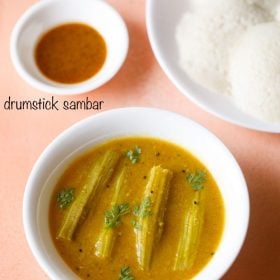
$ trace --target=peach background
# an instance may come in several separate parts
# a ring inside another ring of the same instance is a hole
[[[120,107],[131,106],[139,106],[158,107],[174,111],[194,119],[208,128],[224,141],[236,157],[244,172],[248,183],[251,199],[251,218],[248,236],[240,255],[235,263],[223,279],[228,280],[235,280],[252,279],[256,280],[267,279],[272,280],[280,279],[280,141],[280,135],[260,133],[235,126],[218,119],[201,110],[184,97],[169,81],[163,73],[154,58],[148,40],[145,28],[145,0],[109,0],[111,4],[116,7],[126,20],[131,40],[130,49],[126,63],[114,79],[100,89],[86,95],[67,98],[72,100],[83,99],[87,96],[92,99],[100,99],[105,101],[104,110]],[[9,53],[9,39],[11,31],[16,21],[26,8],[36,1],[32,0],[0,0],[0,90],[1,94],[0,127],[1,154],[0,179],[0,253],[0,279],[16,279],[29,280],[48,279],[37,264],[28,247],[24,235],[22,223],[22,199],[26,181],[34,162],[48,143],[62,131],[77,121],[94,113],[89,111],[77,111],[67,112],[62,110],[58,112],[6,111],[2,108],[4,102],[10,95],[14,100],[35,99],[49,96],[33,89],[22,80],[18,76],[11,64]],[[59,99],[65,101],[65,97]]]

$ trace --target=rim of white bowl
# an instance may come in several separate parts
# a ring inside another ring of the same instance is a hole
[[[58,83],[59,86],[51,85],[40,81],[32,76],[25,68],[22,64],[17,50],[17,41],[21,31],[24,25],[28,20],[31,16],[40,10],[45,8],[52,3],[65,0],[46,0],[42,1],[39,1],[28,8],[21,16],[17,21],[12,31],[10,41],[10,56],[13,64],[17,72],[21,78],[34,88],[39,90],[45,92],[58,95],[74,95],[83,94],[96,89],[103,85],[115,76],[122,66],[126,59],[129,47],[129,36],[127,27],[125,22],[123,18],[118,11],[105,1],[103,0],[91,0],[91,2],[95,2],[102,3],[106,9],[110,10],[119,20],[120,28],[124,29],[123,30],[123,43],[124,41],[126,46],[123,50],[123,52],[119,53],[120,63],[115,65],[115,66],[107,77],[97,82],[94,79],[94,77],[80,83],[68,84]],[[80,0],[80,2],[85,1],[89,1],[87,0]]]
[[[220,119],[244,128],[251,129],[262,132],[276,133],[280,133],[280,125],[275,125],[267,123],[253,124],[248,124],[230,117],[214,109],[199,101],[195,96],[195,94],[190,94],[194,92],[194,91],[190,85],[186,89],[186,85],[183,85],[175,76],[169,68],[167,64],[162,55],[162,52],[160,47],[156,40],[156,33],[154,29],[152,13],[153,13],[153,5],[157,0],[147,0],[146,5],[146,21],[147,31],[149,39],[150,44],[154,54],[161,68],[166,75],[179,91],[195,104],[202,109],[207,112],[219,118]],[[256,122],[260,121],[256,119]]]
[[[240,182],[240,190],[242,191],[241,204],[240,206],[243,210],[243,215],[239,222],[238,236],[236,236],[235,244],[231,245],[231,250],[223,260],[225,262],[219,265],[219,271],[215,273],[214,278],[207,278],[207,280],[216,280],[223,276],[235,260],[241,249],[247,233],[249,222],[249,195],[245,179],[241,170],[236,160],[232,154],[219,138],[202,125],[188,118],[173,112],[155,108],[137,107],[125,107],[106,111],[86,118],[76,123],[58,135],[44,150],[35,163],[29,176],[24,193],[23,204],[23,223],[25,235],[29,246],[35,258],[43,270],[53,279],[59,279],[56,270],[49,264],[40,248],[39,235],[37,227],[37,221],[34,221],[34,215],[37,211],[38,205],[33,203],[34,201],[35,191],[40,192],[42,190],[35,189],[33,184],[38,176],[38,171],[42,168],[42,164],[46,161],[51,151],[62,144],[64,140],[71,136],[72,132],[76,131],[81,127],[86,126],[92,122],[99,122],[108,119],[116,118],[116,116],[133,115],[144,116],[142,115],[156,116],[159,118],[164,116],[166,119],[187,124],[205,134],[220,147],[225,155],[233,165],[234,170],[237,172],[238,179]],[[198,276],[213,262],[211,261],[193,278],[204,279],[206,278]],[[132,136],[136,133],[131,132],[130,136]]]

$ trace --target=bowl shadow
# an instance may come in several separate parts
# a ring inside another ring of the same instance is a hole
[[[279,255],[280,247],[280,182],[279,171],[277,174],[275,169],[270,169],[268,165],[265,163],[262,168],[248,167],[244,169],[250,193],[251,209],[250,222],[246,240],[239,256],[235,263],[223,278],[225,280],[247,279],[262,280],[278,280],[280,276],[280,253]]]
[[[121,69],[111,81],[101,88],[103,89],[110,92],[114,91],[114,95],[124,94],[124,92],[129,92],[130,96],[134,94],[140,95],[141,91],[135,92],[135,89],[141,87],[141,84],[145,85],[148,78],[149,80],[149,74],[151,69],[156,63],[149,43],[148,38],[146,31],[145,26],[142,26],[136,22],[127,20],[127,26],[130,40],[128,54],[125,62]]]

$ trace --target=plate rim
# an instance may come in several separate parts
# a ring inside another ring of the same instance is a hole
[[[213,106],[208,106],[198,100],[193,93],[193,89],[189,86],[182,85],[182,83],[173,75],[168,67],[166,62],[162,55],[162,51],[160,47],[156,42],[157,37],[156,37],[152,18],[153,19],[152,15],[154,7],[154,3],[158,0],[147,0],[145,10],[145,16],[148,38],[154,55],[161,68],[168,78],[179,91],[179,92],[185,96],[193,103],[205,111],[215,116],[219,119],[243,128],[249,129],[261,132],[280,134],[280,124],[275,125],[267,123],[262,122],[262,124],[260,125],[249,124],[245,122],[240,121],[223,114],[216,110],[211,107]],[[253,119],[257,122],[261,122],[261,121],[249,115]],[[238,107],[237,109],[242,112]]]

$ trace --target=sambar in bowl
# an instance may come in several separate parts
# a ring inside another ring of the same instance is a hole
[[[43,153],[35,165],[29,178],[24,198],[24,226],[28,242],[36,258],[42,267],[52,279],[191,279],[218,279],[224,274],[238,254],[244,239],[248,225],[249,209],[248,195],[245,181],[241,171],[233,157],[221,142],[206,129],[188,119],[173,113],[156,109],[138,108],[128,108],[109,111],[89,118],[80,122],[64,132],[53,141]]]

